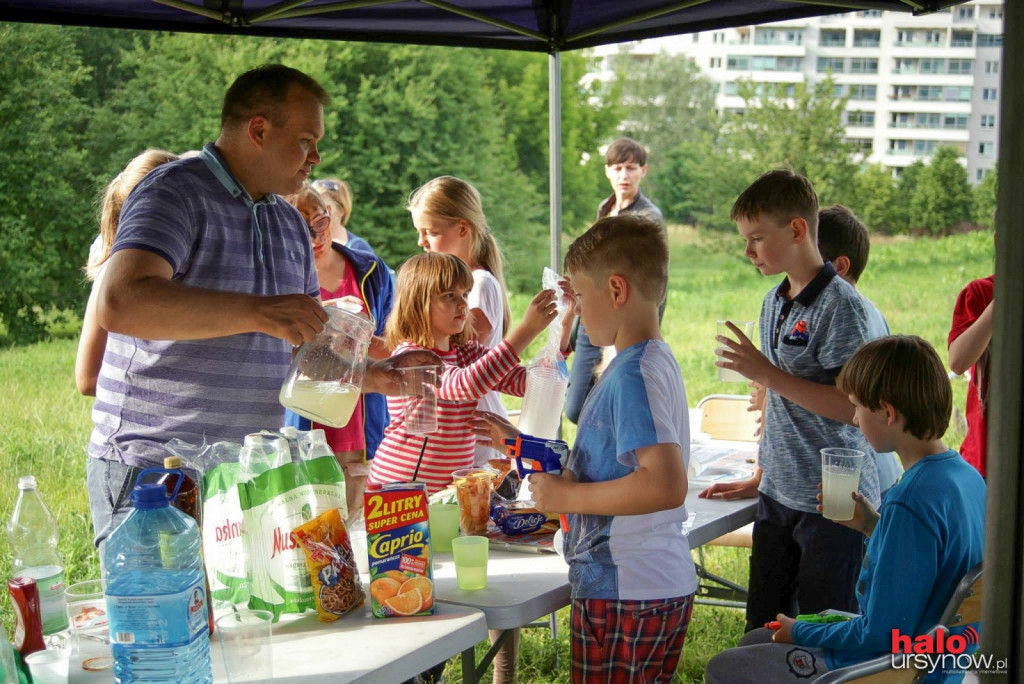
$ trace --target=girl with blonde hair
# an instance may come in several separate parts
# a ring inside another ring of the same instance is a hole
[[[127,165],[107,186],[102,197],[100,209],[99,232],[91,247],[86,265],[83,269],[87,279],[93,283],[83,318],[83,325],[76,357],[75,374],[77,390],[85,396],[95,396],[96,383],[106,346],[107,331],[100,327],[96,315],[95,293],[117,233],[122,208],[128,196],[140,181],[154,169],[166,163],[179,159],[179,155],[160,149],[148,149],[130,161]]]
[[[482,198],[476,188],[468,182],[452,176],[440,176],[426,183],[413,193],[407,206],[418,234],[418,243],[425,251],[452,254],[467,263],[471,269],[473,282],[468,301],[472,338],[487,348],[495,347],[501,341],[508,329],[511,315],[503,271],[503,258],[497,241],[491,232],[483,208]],[[494,413],[503,418],[508,418],[497,392],[489,392],[479,401],[479,409]],[[485,464],[489,459],[504,456],[482,442],[476,446],[474,461],[476,465]]]
[[[376,483],[405,482],[417,479],[426,483],[429,493],[437,492],[452,482],[452,471],[472,465],[476,440],[470,422],[480,397],[491,389],[522,397],[525,390],[525,372],[519,357],[526,347],[557,316],[555,291],[543,290],[530,301],[521,323],[490,350],[473,339],[469,319],[468,295],[473,285],[473,276],[467,264],[457,257],[440,252],[414,255],[398,271],[395,304],[385,330],[386,341],[398,354],[411,349],[430,349],[440,356],[443,363],[437,395],[437,430],[424,436],[411,434],[405,428],[405,410],[417,397],[387,397],[390,421],[371,467],[370,481]],[[567,342],[571,315],[562,341]]]

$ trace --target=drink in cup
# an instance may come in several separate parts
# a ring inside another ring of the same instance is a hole
[[[493,470],[478,468],[468,468],[454,471],[453,476],[459,508],[459,525],[464,535],[481,535],[486,534],[488,521],[490,516],[490,499],[496,474]]]
[[[861,469],[865,454],[861,451],[842,448],[822,448],[821,452],[822,460],[822,516],[828,519],[839,521],[851,520],[854,516],[855,502],[850,494],[858,488]]]
[[[718,375],[719,381],[728,382],[746,382],[747,378],[734,370],[718,367]],[[753,338],[755,321],[728,321],[740,329],[749,340]],[[735,339],[732,330],[726,326],[727,321],[722,320],[718,320],[716,324],[716,336],[724,336]],[[718,349],[726,349],[725,345],[719,345]],[[716,356],[716,360],[723,357]]]
[[[487,585],[487,567],[489,539],[483,536],[464,536],[453,539],[452,548],[456,571],[457,585],[460,590],[469,591],[484,589]]]

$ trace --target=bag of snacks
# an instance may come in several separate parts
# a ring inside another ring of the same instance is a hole
[[[331,622],[362,603],[365,597],[355,563],[349,537],[339,509],[334,508],[295,528],[291,535],[304,551],[306,566],[312,585],[316,608],[320,621]]]

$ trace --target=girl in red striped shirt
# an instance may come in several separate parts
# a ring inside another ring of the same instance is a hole
[[[530,301],[521,323],[510,331],[502,342],[490,350],[473,340],[468,320],[467,297],[473,285],[472,272],[465,262],[453,255],[430,252],[411,257],[400,269],[397,280],[395,303],[385,331],[386,340],[396,354],[409,349],[431,349],[444,361],[437,396],[438,429],[428,435],[416,479],[426,482],[430,494],[450,484],[453,470],[472,465],[476,439],[470,425],[479,398],[491,389],[521,397],[525,391],[526,374],[519,357],[528,345],[556,316],[556,293],[552,290],[541,291]],[[370,481],[377,483],[412,481],[425,436],[407,434],[404,425],[404,411],[411,397],[387,397],[391,419],[371,466]],[[571,305],[562,322],[562,350],[566,349],[572,322]],[[562,291],[569,297],[575,296],[566,285]]]

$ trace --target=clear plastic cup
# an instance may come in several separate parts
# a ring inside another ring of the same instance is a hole
[[[726,382],[748,382],[747,378],[734,370],[718,367],[718,375],[719,381]],[[755,321],[728,321],[734,325],[742,331],[746,337],[753,341]],[[716,336],[725,336],[730,338],[734,338],[734,333],[726,325],[727,321],[719,320],[716,323]],[[719,345],[717,349],[725,349],[724,345]],[[721,357],[715,356],[716,361]]]
[[[561,422],[561,416],[568,384],[568,378],[559,368],[545,365],[530,366],[527,371],[526,386],[518,428],[523,433],[531,436],[556,440]]]
[[[458,537],[452,540],[452,549],[456,572],[457,585],[460,590],[469,591],[484,589],[487,585],[487,568],[489,540],[486,536],[468,536]]]
[[[402,394],[405,395],[404,422],[405,431],[412,435],[424,435],[437,431],[437,366],[420,366],[399,369],[402,375]]]
[[[223,659],[229,682],[273,682],[271,644],[273,613],[265,610],[239,610],[219,616],[216,621],[216,632],[219,636]]]
[[[494,470],[482,468],[468,468],[454,471],[453,476],[459,508],[459,525],[464,535],[481,535],[486,533],[490,514],[490,499],[494,481],[497,474]]]
[[[822,448],[821,452],[822,462],[822,516],[828,519],[840,521],[852,520],[855,509],[855,502],[850,494],[858,489],[861,470],[865,454],[857,450],[841,448]]]
[[[65,591],[71,638],[71,646],[79,655],[79,660],[91,670],[109,669],[114,665],[109,644],[109,623],[104,592],[105,588],[105,581],[100,579],[81,581],[68,586]]]

